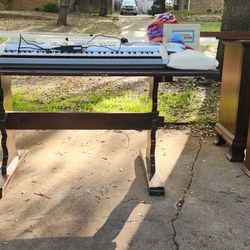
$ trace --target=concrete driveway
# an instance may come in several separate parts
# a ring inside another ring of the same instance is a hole
[[[138,155],[139,148],[145,148],[146,132],[121,131],[29,131],[18,134],[18,147],[29,149],[29,155],[10,187],[5,197],[0,202],[0,249],[16,250],[25,249],[125,249],[163,249],[212,249],[249,249],[250,243],[249,229],[250,225],[249,207],[250,203],[250,179],[241,172],[241,163],[231,163],[226,160],[227,147],[215,147],[211,138],[203,138],[196,133],[192,134],[189,130],[159,130],[157,138],[157,164],[166,189],[166,197],[152,197],[148,196],[144,175]]]
[[[130,41],[141,41],[146,42],[148,41],[146,33],[146,29],[149,23],[153,20],[152,16],[146,15],[129,16],[127,15],[120,15],[119,17],[122,28],[121,29],[121,35],[125,37]]]

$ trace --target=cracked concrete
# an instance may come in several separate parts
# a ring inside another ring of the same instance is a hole
[[[250,180],[240,171],[241,163],[231,163],[226,159],[227,147],[214,147],[212,139],[201,140],[200,136],[191,136],[188,130],[159,130],[157,134],[157,164],[166,189],[166,197],[149,197],[142,168],[137,157],[139,149],[145,147],[146,132],[124,131],[126,135],[110,131],[33,131],[20,132],[18,136],[18,146],[27,148],[30,152],[25,162],[10,187],[5,198],[0,201],[0,249],[8,250],[23,249],[132,249],[171,249],[248,249],[250,242],[248,231],[249,226]],[[173,222],[173,214],[178,217]]]
[[[190,178],[187,187],[182,188],[183,193],[181,197],[177,200],[176,205],[176,212],[173,216],[171,222],[172,227],[173,231],[173,236],[172,238],[177,250],[179,250],[180,246],[176,239],[177,234],[174,223],[178,218],[185,203],[185,198],[192,184],[195,172],[195,168],[197,160],[199,156],[202,146],[202,140],[200,137],[198,147],[194,160],[189,168],[190,170],[189,174]]]
[[[250,179],[240,172],[241,163],[234,163],[226,162],[222,153],[223,148],[217,148],[212,145],[205,144],[202,148],[198,159],[197,160],[197,165],[191,186],[185,199],[185,204],[181,210],[181,214],[175,222],[176,240],[179,244],[179,249],[230,249],[250,249],[250,239],[248,229],[250,227],[249,216],[250,194]]]

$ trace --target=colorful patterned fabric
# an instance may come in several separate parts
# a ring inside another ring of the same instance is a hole
[[[151,22],[147,28],[147,35],[150,42],[163,42],[163,25],[166,23],[177,23],[177,19],[176,18],[173,14],[169,13],[162,13],[164,14],[160,14],[152,23]]]

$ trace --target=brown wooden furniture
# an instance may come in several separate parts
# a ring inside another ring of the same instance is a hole
[[[248,134],[247,141],[246,156],[246,158],[244,166],[243,165],[242,169],[250,178],[250,118],[249,120]]]
[[[221,31],[217,32],[200,32],[200,36],[203,37],[215,37],[222,40],[250,40],[250,32],[246,32],[228,31]]]
[[[224,59],[224,63],[222,75],[221,96],[220,102],[219,119],[215,127],[215,131],[217,135],[216,145],[220,145],[226,142],[229,144],[229,151],[227,158],[231,161],[244,161],[244,151],[246,147],[248,124],[250,109],[250,40],[229,40],[224,42],[225,44]]]
[[[1,169],[2,173],[0,177],[0,199],[4,190],[10,182],[16,171],[26,152],[17,152],[15,145],[15,141],[11,130],[26,129],[125,129],[148,130],[148,139],[146,145],[146,154],[142,159],[146,173],[149,191],[149,195],[162,195],[165,193],[164,186],[158,175],[155,160],[156,134],[158,128],[164,126],[164,118],[160,116],[157,109],[158,87],[160,82],[165,82],[165,79],[170,76],[203,76],[214,77],[218,76],[218,71],[214,70],[207,71],[160,69],[116,69],[112,70],[108,69],[99,70],[89,69],[72,69],[68,70],[60,69],[61,70],[43,68],[41,69],[22,69],[18,68],[12,69],[0,69],[1,82],[0,89],[0,125],[2,136],[2,140],[3,160]],[[50,75],[73,76],[148,76],[154,77],[151,88],[152,112],[142,113],[72,113],[59,112],[55,113],[35,112],[10,112],[11,106],[6,105],[12,103],[10,80],[3,78],[3,75]]]

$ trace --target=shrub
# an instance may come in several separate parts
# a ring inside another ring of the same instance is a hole
[[[55,3],[45,3],[47,4],[43,5],[43,11],[46,12],[57,13],[58,11],[58,5]]]

